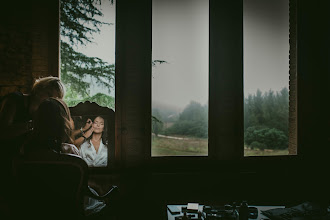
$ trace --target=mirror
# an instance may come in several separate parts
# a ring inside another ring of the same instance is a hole
[[[74,134],[74,143],[78,148],[83,159],[85,160],[89,167],[111,167],[114,162],[114,140],[115,134],[114,111],[109,108],[100,106],[93,102],[84,102],[70,108],[72,118],[74,122],[75,131]]]

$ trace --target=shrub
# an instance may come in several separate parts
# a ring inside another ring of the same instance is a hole
[[[283,131],[281,131],[275,128],[261,127],[253,126],[248,128],[247,128],[244,134],[244,138],[246,145],[250,146],[251,148],[268,149],[286,149],[288,146],[288,138]]]
[[[261,143],[257,141],[253,141],[250,145],[250,147],[253,149],[257,149],[255,148],[262,150],[266,149],[267,146],[263,143]]]

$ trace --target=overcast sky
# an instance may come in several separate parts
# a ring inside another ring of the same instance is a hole
[[[100,34],[94,34],[92,35],[94,43],[88,44],[85,46],[79,45],[79,47],[74,49],[88,56],[101,58],[102,60],[107,62],[110,64],[115,64],[115,16],[116,18],[115,9],[115,0],[113,6],[109,0],[102,0],[101,6],[96,6],[101,10],[104,15],[103,17],[97,17],[96,19],[104,22],[111,23],[111,25],[102,25],[100,28],[101,31]],[[114,86],[110,94],[108,94],[108,90],[97,85],[91,84],[90,94],[91,96],[99,92],[110,95],[115,97],[115,90]],[[90,79],[85,79],[88,80]]]
[[[183,108],[192,100],[205,104],[208,102],[208,57],[209,9],[208,0],[153,0],[152,15],[152,60],[166,60],[167,64],[158,65],[152,69],[153,74],[152,87],[152,100],[166,104]],[[244,0],[244,90],[245,96],[255,93],[258,87],[263,93],[269,90],[278,91],[284,87],[288,87],[289,77],[289,32],[288,0]],[[115,5],[110,5],[107,0],[102,5],[102,12],[106,15],[101,19],[114,24],[102,26],[100,35],[94,35],[95,44],[78,50],[89,56],[97,56],[110,63],[115,63]]]
[[[169,63],[159,65],[153,68],[152,93],[152,97],[153,101],[160,102],[171,105],[177,106],[181,108],[187,105],[192,100],[200,102],[202,104],[206,104],[208,100],[208,36],[209,29],[208,8],[208,0],[180,0],[182,1],[170,0],[165,1],[157,0],[153,0],[152,13],[152,58],[155,60],[164,60]]]
[[[289,5],[288,0],[244,0],[244,30],[244,88],[245,96],[252,93],[255,93],[258,87],[263,92],[270,90],[279,91],[283,88],[289,86]]]
[[[97,17],[98,20],[109,23],[112,23],[112,25],[102,25],[100,34],[93,34],[93,40],[95,43],[84,46],[79,46],[79,51],[89,56],[93,56],[101,58],[105,61],[111,64],[115,63],[115,0],[112,6],[109,0],[102,0],[101,6],[96,6],[101,9],[101,10],[104,15],[103,17]]]

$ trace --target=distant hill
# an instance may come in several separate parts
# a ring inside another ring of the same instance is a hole
[[[164,122],[169,122],[173,121],[178,118],[179,115],[182,111],[182,109],[178,107],[171,105],[166,104],[159,102],[152,102],[152,114],[157,117]]]

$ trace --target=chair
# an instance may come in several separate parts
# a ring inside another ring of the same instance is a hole
[[[85,161],[76,155],[57,153],[49,150],[45,150],[35,153],[31,153],[27,155],[15,157],[13,161],[13,174],[16,193],[13,198],[14,204],[14,216],[20,219],[42,219],[85,219],[84,206],[84,201],[86,195],[100,200],[107,198],[113,198],[114,193],[118,191],[117,187],[113,186],[104,196],[98,196],[93,194],[88,186],[88,167]]]

